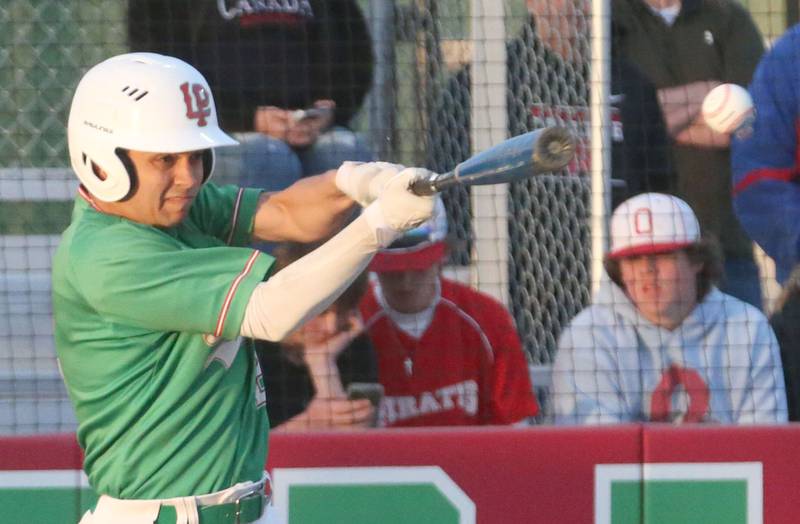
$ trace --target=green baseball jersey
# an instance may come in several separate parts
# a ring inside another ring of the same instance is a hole
[[[84,468],[95,491],[124,499],[151,499],[205,494],[223,489],[238,482],[259,480],[265,466],[268,432],[263,383],[253,348],[238,336],[250,294],[271,270],[273,258],[245,246],[250,241],[259,191],[209,185],[203,187],[184,222],[174,228],[160,229],[99,212],[84,193],[77,199],[70,227],[65,231],[53,262],[53,300],[56,348],[63,376],[78,419],[78,440],[85,453]]]

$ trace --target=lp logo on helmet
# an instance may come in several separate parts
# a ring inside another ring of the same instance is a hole
[[[206,117],[210,116],[211,112],[210,103],[210,97],[205,88],[202,84],[190,84],[187,82],[179,85],[183,95],[187,110],[186,117],[190,119],[196,119],[199,127],[206,126],[207,122]]]

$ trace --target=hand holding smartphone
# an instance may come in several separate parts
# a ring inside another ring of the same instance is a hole
[[[293,110],[284,110],[284,132],[282,140],[294,148],[301,147],[307,147],[316,142],[320,135],[334,123],[335,102],[328,100],[317,100],[308,108]]]
[[[349,400],[368,399],[374,408],[372,420],[369,425],[376,428],[378,421],[378,412],[381,401],[384,395],[384,389],[382,385],[378,383],[354,382],[347,385],[347,396]]]
[[[290,113],[293,121],[295,122],[299,122],[315,118],[323,118],[328,116],[332,112],[332,108],[326,107],[310,107],[310,108],[294,110]]]

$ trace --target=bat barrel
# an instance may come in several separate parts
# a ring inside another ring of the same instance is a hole
[[[429,177],[416,180],[410,186],[410,191],[418,195],[430,195],[441,191],[455,184],[472,185],[484,185],[504,183],[520,180],[539,174],[559,170],[565,167],[574,156],[575,144],[573,136],[567,129],[560,127],[551,127],[529,132],[509,139],[469,158],[456,166],[455,170],[441,174],[433,174]]]
[[[542,130],[535,145],[533,155],[533,168],[536,173],[541,173],[560,170],[567,166],[572,159],[575,153],[575,141],[573,136],[566,128],[560,127],[552,127]]]

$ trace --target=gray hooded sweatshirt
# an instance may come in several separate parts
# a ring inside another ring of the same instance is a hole
[[[594,304],[583,310],[561,334],[553,370],[552,397],[554,415],[556,424],[590,424],[661,421],[668,422],[713,422],[727,424],[787,422],[787,410],[782,368],[776,338],[766,318],[757,308],[713,288],[677,328],[670,330],[656,326],[642,316],[621,288],[606,280],[599,290]]]

